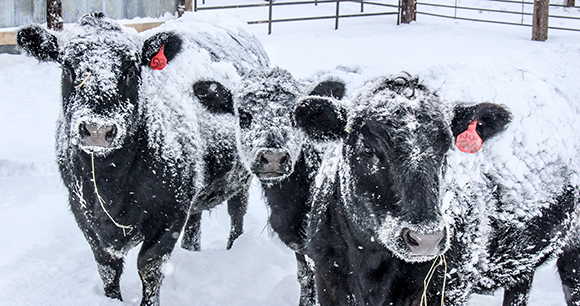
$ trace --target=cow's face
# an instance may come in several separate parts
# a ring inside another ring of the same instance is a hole
[[[297,83],[290,73],[282,69],[276,68],[269,71],[255,71],[246,77],[236,93],[234,101],[234,110],[238,119],[238,130],[236,131],[238,151],[243,162],[247,169],[253,173],[264,183],[274,183],[283,180],[293,172],[294,165],[299,157],[305,138],[303,132],[294,125],[292,118],[292,113],[298,99],[302,94]],[[337,81],[328,81],[317,85],[311,94],[324,95],[334,95],[338,93],[341,98],[344,93],[344,84]]]
[[[362,231],[369,233],[400,259],[410,262],[423,262],[443,254],[449,245],[450,233],[441,208],[447,153],[453,145],[452,121],[453,111],[447,108],[435,95],[409,76],[392,79],[380,79],[366,85],[354,99],[355,105],[348,117],[348,122],[339,119],[343,116],[339,113],[333,117],[338,120],[324,120],[324,127],[317,128],[305,123],[313,119],[304,120],[305,116],[312,118],[312,112],[305,109],[305,105],[315,105],[326,113],[322,118],[332,117],[332,108],[319,105],[331,105],[331,101],[319,98],[300,103],[295,112],[296,120],[311,137],[320,139],[323,133],[342,139],[342,159],[339,173],[342,196],[347,213]],[[487,110],[500,115],[487,116],[490,121],[495,116],[505,125],[509,120],[509,113],[499,106],[494,105]],[[335,122],[334,132],[328,132],[328,122]],[[484,108],[492,104],[483,103],[475,107]],[[488,138],[496,134],[484,132]]]
[[[31,26],[21,29],[18,34],[18,43],[20,47],[40,60],[50,60],[59,62],[62,67],[62,88],[63,118],[66,123],[66,136],[73,145],[77,145],[86,152],[104,155],[123,146],[127,137],[135,132],[139,120],[138,89],[140,82],[140,45],[137,39],[127,32],[118,24],[105,18],[102,14],[96,13],[83,16],[76,27],[71,30],[67,37],[62,37],[59,48],[57,37],[39,26]]]

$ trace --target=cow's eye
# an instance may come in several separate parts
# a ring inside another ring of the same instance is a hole
[[[138,75],[139,71],[137,69],[133,68],[131,69],[129,69],[126,73],[122,75],[121,81],[123,82],[125,86],[127,86],[131,85],[131,82],[138,77]]]
[[[239,108],[238,113],[239,123],[240,127],[246,129],[250,128],[252,121],[252,115],[249,113],[240,109]]]
[[[364,144],[362,150],[362,152],[365,156],[370,157],[371,157],[375,155],[375,149],[366,144]]]

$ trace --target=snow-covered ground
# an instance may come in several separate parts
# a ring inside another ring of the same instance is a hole
[[[341,19],[339,30],[334,31],[334,20],[285,23],[274,24],[273,35],[267,35],[266,25],[252,25],[253,29],[263,43],[273,63],[287,69],[299,77],[307,77],[321,69],[331,69],[338,65],[360,66],[365,75],[395,74],[403,70],[420,76],[427,85],[438,90],[441,97],[453,101],[489,101],[507,105],[533,99],[544,99],[547,105],[553,100],[580,105],[580,32],[550,31],[548,42],[532,42],[530,28],[461,22],[422,16],[413,24],[396,26],[396,16],[361,18]],[[141,297],[140,283],[136,269],[136,248],[128,254],[122,281],[123,303],[105,297],[90,249],[68,209],[67,194],[57,171],[54,153],[54,130],[60,107],[60,70],[56,64],[39,63],[22,55],[0,54],[0,305],[138,305]],[[223,205],[203,216],[202,252],[192,253],[177,247],[165,268],[166,277],[161,292],[161,305],[298,305],[299,288],[296,281],[294,255],[267,228],[267,210],[255,181],[252,188],[244,233],[229,251],[225,249],[230,220]],[[554,262],[550,261],[536,273],[530,306],[565,306]],[[470,306],[500,306],[502,292],[491,296],[473,296]],[[256,19],[257,11],[242,11],[243,17]],[[304,10],[304,7],[288,7],[287,10]],[[348,3],[341,7],[348,12]],[[353,3],[352,11],[360,7]],[[324,9],[312,6],[309,10]]]

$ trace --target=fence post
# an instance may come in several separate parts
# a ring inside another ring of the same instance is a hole
[[[549,0],[534,0],[534,8],[532,30],[532,40],[537,41],[543,41],[547,40],[548,30],[549,3]]]
[[[268,26],[268,35],[272,34],[271,33],[272,27],[272,14],[273,0],[269,0],[269,9]]]
[[[569,7],[571,7],[575,6],[575,0],[567,0],[567,4],[565,4]]]
[[[399,13],[400,17],[400,22],[403,23],[410,23],[416,19],[416,0],[401,0],[400,3]]]
[[[63,28],[62,8],[62,4],[61,0],[47,0],[47,28],[54,30],[62,30]]]
[[[186,11],[192,11],[192,0],[179,0],[178,5],[178,17],[181,17],[184,13]]]
[[[339,29],[338,28],[339,22],[339,8],[340,0],[336,0],[336,8],[335,25],[335,30]]]

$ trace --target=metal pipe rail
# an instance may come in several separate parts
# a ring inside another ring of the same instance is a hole
[[[455,10],[453,15],[434,12],[430,12],[417,8],[417,14],[453,19],[489,23],[532,27],[531,21],[528,23],[524,22],[524,17],[530,17],[534,14],[530,12],[526,12],[525,7],[528,8],[528,11],[533,11],[534,2],[511,0],[487,0],[490,2],[500,2],[521,5],[522,7],[521,11],[476,7],[460,6],[456,4],[455,5],[424,2],[417,2],[417,7],[423,6],[449,9],[453,9]],[[518,15],[522,16],[521,22],[515,22],[503,20],[495,20],[462,16],[458,16],[458,11],[476,11],[509,15]],[[559,19],[572,20],[580,22],[580,18],[575,16],[566,16],[549,14],[549,19]],[[565,30],[572,31],[580,31],[580,23],[578,27],[548,26],[549,29]],[[550,7],[560,7],[571,8],[569,6],[557,4],[550,4]],[[572,8],[580,8],[577,5]]]
[[[226,9],[249,8],[261,8],[265,7],[269,8],[268,19],[260,20],[252,20],[248,21],[248,24],[268,24],[268,34],[271,34],[272,23],[315,20],[331,19],[335,19],[335,29],[337,29],[340,18],[362,17],[373,16],[398,15],[398,5],[377,2],[373,1],[357,0],[314,0],[287,2],[275,2],[271,0],[265,3],[245,4],[222,5],[216,6],[210,6],[198,7],[197,0],[193,0],[193,11],[204,10]],[[336,3],[336,13],[333,15],[306,17],[285,18],[273,19],[272,14],[273,7],[280,7],[290,5],[299,5],[312,4],[317,5],[327,3]],[[351,2],[360,3],[361,7],[361,13],[357,14],[340,14],[339,6],[341,2]],[[364,13],[364,5],[393,8],[396,10],[390,11],[377,12],[369,13]]]

